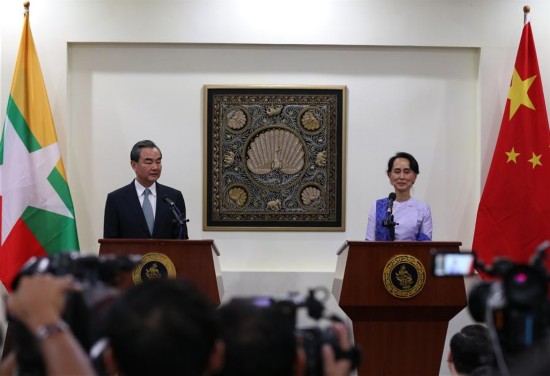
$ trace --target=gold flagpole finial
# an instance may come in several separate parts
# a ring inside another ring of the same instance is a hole
[[[530,6],[529,5],[525,5],[523,8],[524,14],[524,25],[528,23],[529,21]]]
[[[24,14],[28,14],[29,12],[30,2],[28,1],[26,1],[23,3],[24,7]]]

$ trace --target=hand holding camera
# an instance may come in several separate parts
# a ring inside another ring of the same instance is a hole
[[[338,357],[334,349],[334,347],[328,344],[324,344],[322,347],[322,352],[324,375],[338,376],[343,375],[341,376],[349,375],[356,365],[354,361],[349,357]],[[353,351],[353,346],[350,340],[347,328],[343,323],[337,322],[330,327],[338,342],[338,347],[341,351],[348,352]]]
[[[17,290],[8,297],[7,306],[9,315],[16,318],[22,322],[34,333],[42,326],[55,323],[60,320],[66,304],[66,293],[80,291],[80,285],[69,275],[57,277],[47,274],[27,276],[21,279]]]

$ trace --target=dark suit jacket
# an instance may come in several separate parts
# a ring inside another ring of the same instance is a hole
[[[108,194],[106,202],[104,217],[104,238],[144,238],[167,239],[188,239],[187,226],[184,221],[181,237],[179,237],[180,230],[177,222],[169,204],[163,199],[167,197],[173,201],[181,213],[184,220],[186,219],[186,209],[184,199],[181,192],[170,187],[162,185],[157,182],[156,191],[157,195],[154,227],[153,234],[150,234],[139,200],[136,190],[134,180],[130,184],[114,191]]]

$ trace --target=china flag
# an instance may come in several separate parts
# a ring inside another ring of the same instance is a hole
[[[542,84],[530,22],[527,21],[524,26],[510,86],[506,105],[491,165],[479,206],[473,242],[473,248],[484,263],[491,265],[495,256],[501,256],[519,263],[527,263],[538,246],[545,240],[550,240],[550,141],[550,134]]]

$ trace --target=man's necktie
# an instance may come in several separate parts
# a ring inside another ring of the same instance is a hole
[[[142,207],[151,236],[153,232],[154,220],[153,208],[149,199],[149,194],[150,196],[151,192],[147,187],[144,192],[144,198],[143,202]]]

